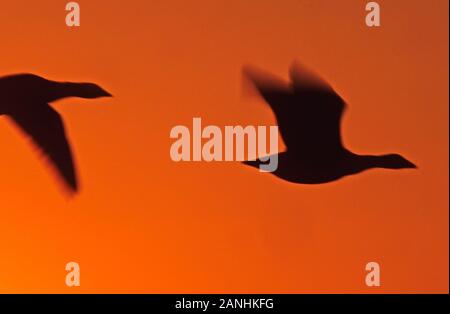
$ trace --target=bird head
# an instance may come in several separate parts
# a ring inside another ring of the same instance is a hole
[[[112,97],[112,95],[108,92],[96,84],[92,83],[79,83],[79,87],[83,98],[91,98],[108,97]]]
[[[414,168],[414,169],[418,168],[416,165],[402,156],[398,154],[389,154],[383,156],[383,161],[384,165],[388,168],[395,169]]]

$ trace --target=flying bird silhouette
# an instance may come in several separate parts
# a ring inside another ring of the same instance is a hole
[[[32,74],[18,74],[0,77],[0,115],[5,115],[13,121],[34,143],[45,155],[70,191],[75,193],[78,189],[77,176],[70,146],[65,133],[64,123],[61,117],[48,103],[67,97],[95,98],[102,97],[111,97],[109,93],[94,83],[79,83],[51,81]]]
[[[379,155],[358,155],[345,148],[343,144],[340,130],[341,124],[341,118],[346,105],[343,99],[334,91],[332,87],[315,74],[305,68],[295,61],[290,70],[290,84],[260,70],[250,67],[244,67],[244,76],[249,79],[256,90],[269,105],[276,117],[281,135],[286,147],[286,151],[278,154],[278,167],[273,174],[280,178],[294,183],[311,184],[319,184],[334,181],[348,175],[356,174],[371,168],[399,169],[406,168],[418,168],[414,164],[398,154]],[[258,159],[243,162],[253,167],[258,167],[265,162]]]

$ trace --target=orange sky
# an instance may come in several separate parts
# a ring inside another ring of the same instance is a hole
[[[448,292],[448,0],[413,0],[380,1],[382,27],[372,30],[364,25],[366,0],[263,0],[253,1],[231,0],[179,0],[81,1],[81,28],[69,29],[65,24],[64,0],[35,1],[2,1],[0,5],[0,75],[29,71],[55,80],[96,81],[116,97],[96,100],[66,99],[54,105],[64,117],[79,171],[82,190],[74,199],[67,199],[31,146],[4,117],[0,117],[0,197],[0,293],[65,293],[270,292],[309,293]],[[241,67],[248,62],[285,78],[292,59],[298,59],[328,80],[349,104],[343,120],[343,142],[354,152],[373,154],[399,152],[420,166],[418,170],[373,170],[321,186],[294,185],[237,163],[175,163],[170,160],[170,129],[177,124],[191,125],[193,117],[201,117],[204,124],[227,125],[272,125],[276,122],[267,105],[243,96]],[[381,288],[369,288],[364,283],[366,262],[377,261],[381,267]],[[65,285],[65,263],[76,260],[81,266],[81,287],[70,288]]]

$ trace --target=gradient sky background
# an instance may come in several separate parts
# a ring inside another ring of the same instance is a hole
[[[448,0],[406,0],[380,1],[382,28],[370,29],[364,24],[366,0],[257,0],[190,0],[77,1],[81,7],[81,28],[68,28],[65,24],[65,0],[11,1],[1,0],[0,5],[0,75],[29,72],[57,80],[98,82],[116,97],[97,100],[66,99],[54,105],[64,117],[78,167],[82,190],[74,199],[65,198],[51,173],[23,136],[4,117],[0,117],[0,216],[0,292],[7,293],[161,293],[270,292],[309,293],[448,292],[448,158]],[[193,117],[201,117],[204,124],[227,125],[272,125],[276,122],[269,108],[261,101],[248,98],[243,91],[241,72],[243,64],[253,64],[286,78],[289,65],[296,58],[330,82],[350,106],[343,119],[343,142],[356,153],[400,153],[419,165],[419,170],[373,170],[326,185],[312,186],[291,184],[237,163],[174,163],[169,159],[170,129],[177,124],[190,125]],[[76,260],[81,266],[81,287],[71,288],[65,286],[65,263]],[[382,287],[365,287],[365,263],[372,261],[380,263]]]

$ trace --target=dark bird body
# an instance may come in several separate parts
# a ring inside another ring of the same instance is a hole
[[[280,132],[286,147],[286,151],[278,154],[278,168],[272,173],[285,180],[296,183],[317,184],[329,182],[373,168],[399,169],[404,168],[417,168],[414,164],[398,154],[391,154],[378,156],[368,155],[359,155],[351,152],[344,147],[340,132],[341,118],[346,106],[344,100],[325,82],[315,75],[298,65],[294,64],[290,73],[291,83],[288,84],[274,77],[250,68],[245,69],[245,74],[251,81],[260,95],[269,105],[273,111],[277,120]],[[243,162],[257,168],[263,162],[259,160]]]
[[[26,135],[30,137],[38,148],[43,152],[62,178],[68,188],[74,192],[78,189],[77,177],[70,146],[65,133],[64,124],[61,117],[48,103],[68,97],[94,98],[112,96],[96,84],[88,83],[54,82],[32,74],[18,74],[0,78],[0,115],[5,115],[13,121]]]

